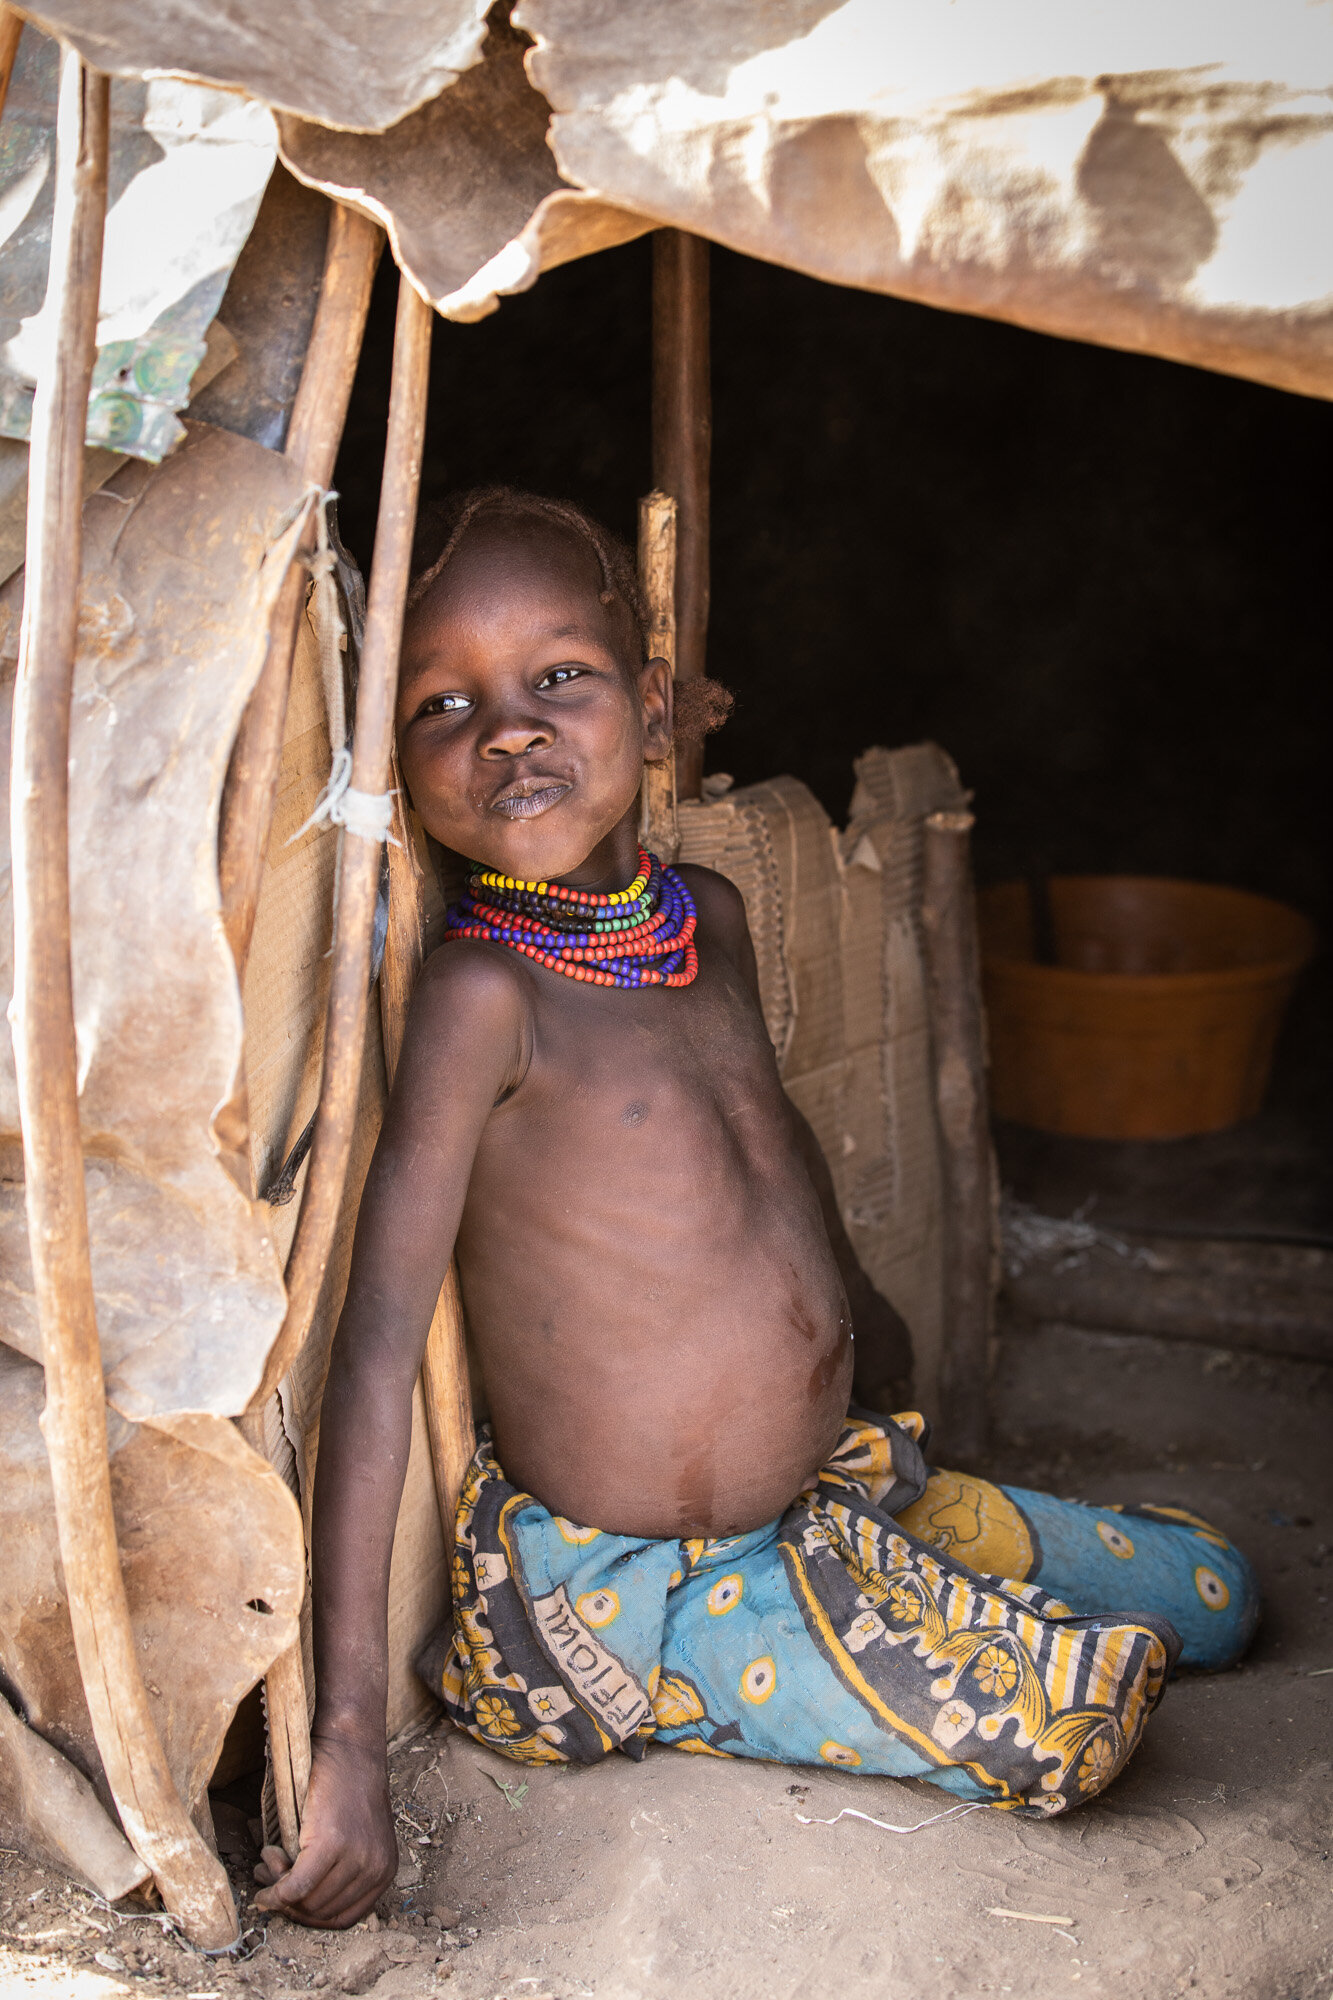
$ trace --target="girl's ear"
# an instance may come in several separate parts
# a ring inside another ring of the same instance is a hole
[[[671,670],[667,661],[659,656],[647,661],[640,671],[638,684],[644,719],[644,761],[654,763],[664,761],[671,753],[674,713],[674,691]]]

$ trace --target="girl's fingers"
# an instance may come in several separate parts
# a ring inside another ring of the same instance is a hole
[[[267,1888],[286,1875],[292,1865],[284,1849],[279,1846],[265,1845],[261,1851],[259,1861],[254,1870],[254,1879]]]
[[[355,1921],[372,1907],[384,1885],[377,1875],[369,1876],[365,1866],[317,1846],[303,1848],[296,1864],[272,1887],[257,1899],[257,1906],[270,1912],[281,1913],[321,1928],[341,1928]]]

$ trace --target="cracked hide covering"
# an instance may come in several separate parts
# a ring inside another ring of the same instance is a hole
[[[1333,239],[1325,223],[1333,187],[1333,16],[1300,0],[1221,8],[1208,0],[1124,0],[1116,7],[1071,0],[672,0],[622,9],[597,0],[520,0],[512,18],[537,41],[528,72],[555,111],[549,141],[563,177],[601,199],[823,279],[1009,321],[1041,331],[1174,358],[1313,395],[1333,396]]]
[[[499,295],[526,290],[543,270],[641,235],[653,226],[650,219],[571,188],[561,178],[547,142],[549,106],[528,81],[524,59],[529,44],[497,15],[491,22],[482,60],[453,86],[387,132],[368,136],[338,132],[292,116],[279,117],[279,150],[284,163],[301,180],[368,213],[385,225],[396,260],[444,317],[472,322],[495,310]]]
[[[84,565],[71,740],[72,939],[82,1118],[97,1306],[105,1362],[112,1483],[125,1577],[145,1677],[174,1777],[188,1803],[200,1800],[237,1702],[297,1635],[304,1566],[299,1507],[280,1477],[244,1442],[230,1419],[252,1396],[284,1310],[281,1262],[267,1206],[250,1201],[240,992],[221,924],[216,854],[219,799],[239,717],[266,653],[268,619],[311,501],[293,464],[246,439],[191,423],[183,446],[159,468],[132,461],[85,504]],[[44,1390],[28,1259],[13,1054],[7,1035],[0,1045],[0,1411],[0,1681],[28,1725],[105,1793],[70,1634],[40,1416]],[[0,591],[0,667],[7,738],[23,575]],[[7,812],[0,824],[0,983],[13,990]],[[1,1796],[22,1778],[11,1756]]]
[[[384,221],[403,269],[447,318],[477,319],[551,267],[669,224],[818,278],[1220,370],[1310,395],[1333,396],[1333,242],[1324,223],[1333,182],[1333,25],[1327,7],[1296,0],[1220,8],[1208,0],[1121,0],[812,0],[638,0],[518,0],[511,21],[536,44],[527,54],[497,5],[487,33],[485,0],[388,0],[275,10],[244,0],[218,11],[197,0],[46,0],[40,20],[71,35],[90,60],[121,74],[161,68],[233,83],[281,109],[281,153],[296,175]]]
[[[26,14],[49,32],[69,40],[88,62],[115,75],[172,74],[240,88],[253,97],[332,126],[355,130],[383,130],[437,94],[479,58],[489,0],[284,0],[280,7],[268,0],[124,0],[44,0]]]

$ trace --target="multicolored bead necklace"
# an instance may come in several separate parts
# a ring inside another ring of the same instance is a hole
[[[575,980],[625,988],[689,985],[698,974],[698,958],[693,941],[697,911],[681,875],[639,847],[639,872],[626,890],[605,895],[543,882],[523,882],[485,869],[473,870],[464,896],[446,912],[444,939],[477,938],[499,943]]]

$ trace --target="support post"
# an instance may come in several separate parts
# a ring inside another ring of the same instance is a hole
[[[380,840],[343,835],[331,981],[319,1102],[306,1184],[286,1271],[287,1311],[254,1403],[272,1394],[292,1364],[309,1331],[327,1267],[340,1208],[359,1099],[369,984],[372,932],[382,849]],[[386,451],[361,662],[352,756],[351,789],[381,795],[388,789],[402,622],[407,589],[424,439],[433,311],[404,274],[400,280]]]
[[[294,650],[306,599],[307,573],[300,556],[292,563],[272,611],[267,659],[242,717],[225,783],[219,834],[219,872],[224,924],[241,982],[252,939],[279,778]],[[374,276],[384,241],[380,226],[342,203],[331,207],[320,295],[288,431],[286,452],[312,486],[325,490],[331,481],[362,343]],[[311,1761],[308,1704],[299,1640],[275,1661],[265,1678],[265,1708],[280,1834],[284,1848],[295,1859]],[[262,1454],[265,1428],[262,1409],[239,1421],[243,1436]]]
[[[936,1102],[942,1157],[944,1301],[940,1389],[942,1434],[951,1453],[967,1462],[984,1448],[987,1418],[987,1381],[994,1295],[994,1172],[987,1111],[986,1062],[976,918],[969,849],[973,815],[965,810],[930,813],[924,823],[922,916],[930,997]]]
[[[269,1756],[281,1843],[290,1859],[295,1860],[300,1848],[300,1825],[309,1783],[312,1757],[306,1684],[299,1639],[273,1662],[264,1680],[264,1697]]]
[[[670,229],[656,232],[653,239],[653,486],[677,502],[675,566],[675,677],[682,681],[705,674],[709,597],[710,476],[712,419],[709,350],[709,242],[686,232]],[[701,742],[682,745],[676,753],[676,791],[682,800],[701,796],[703,753]]]
[[[640,500],[638,530],[638,571],[649,613],[651,656],[663,658],[676,674],[676,627],[675,604],[677,503],[665,493],[654,491]],[[674,751],[662,763],[646,765],[641,792],[640,837],[644,845],[666,864],[675,863],[680,845],[677,818],[677,761]]]
[[[241,720],[224,787],[219,836],[219,869],[224,925],[242,980],[253,931],[280,771],[293,658],[308,580],[302,560],[294,560],[271,613],[268,655]],[[363,338],[373,280],[384,241],[379,225],[342,203],[332,206],[321,291],[299,388],[289,424],[286,452],[311,485],[325,491],[331,481]]]
[[[105,1394],[91,1270],[78,1092],[69,895],[68,767],[81,560],[84,444],[96,338],[108,163],[109,81],[62,47],[49,289],[54,354],[38,385],[31,435],[25,597],[13,726],[12,822],[15,979],[12,1019],[23,1136],[29,1236],[46,1377],[43,1419],[74,1644],[98,1750],[125,1832],[193,1944],[226,1949],[237,1936],[236,1915],[224,1869],[202,1840],[175,1789],[141,1675],[119,1555],[110,1481]]]
[[[452,1262],[435,1308],[423,1360],[422,1385],[438,1504],[447,1548],[451,1550],[458,1496],[475,1444],[463,1312],[456,1263]],[[395,802],[395,834],[401,845],[389,850],[390,884],[389,918],[380,983],[380,1002],[386,1072],[391,1086],[401,1050],[411,995],[425,955],[423,887],[429,861],[420,825],[404,808],[401,790]]]

